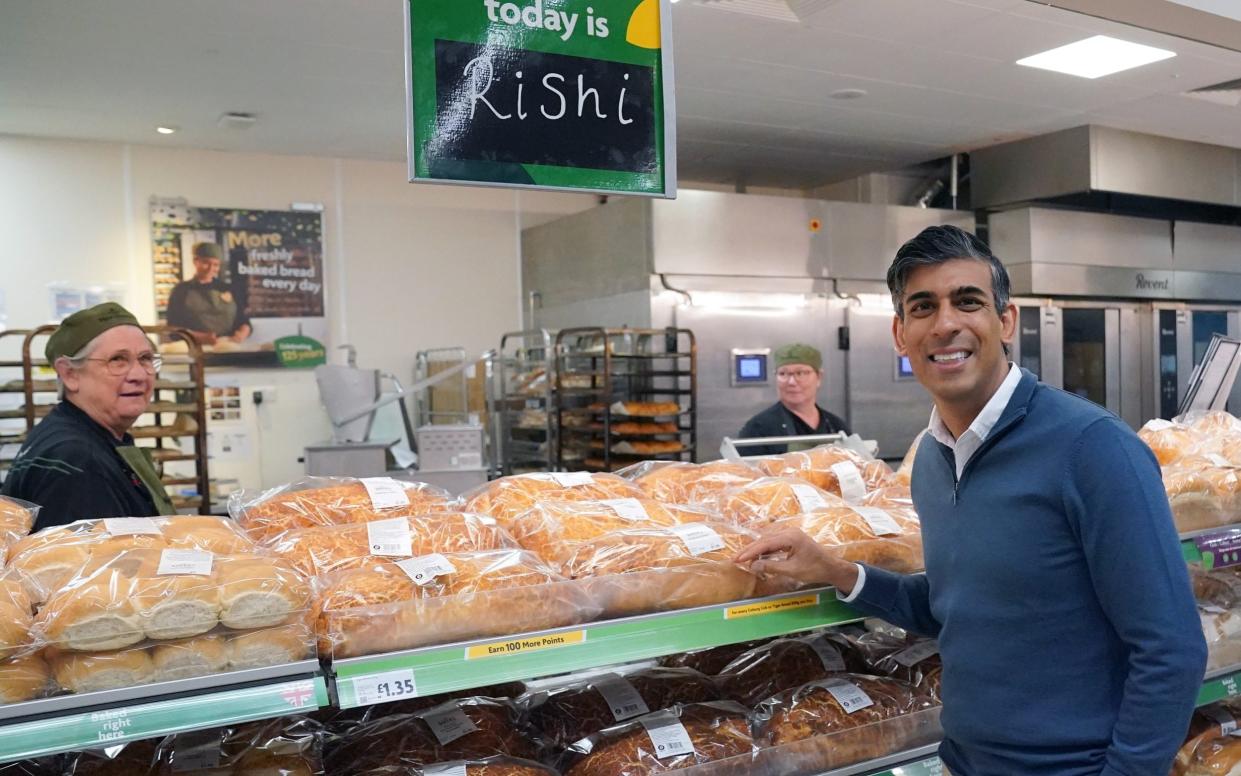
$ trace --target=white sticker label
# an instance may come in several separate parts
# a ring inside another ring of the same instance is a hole
[[[939,653],[938,644],[933,641],[924,641],[895,654],[891,658],[902,666],[911,667]]]
[[[467,763],[463,761],[439,763],[427,765],[422,768],[422,772],[423,776],[467,776]]]
[[[1144,430],[1155,432],[1161,431],[1175,426],[1177,424],[1165,419],[1153,419],[1144,426]]]
[[[691,554],[696,556],[725,548],[726,544],[716,531],[709,526],[701,523],[693,523],[668,527],[670,531],[676,533]]]
[[[167,549],[162,551],[156,575],[199,575],[208,576],[212,573],[213,557],[212,553],[194,550],[171,550]]]
[[[873,705],[873,701],[860,687],[844,680],[836,679],[821,684],[835,699],[846,713],[850,714],[867,707]]]
[[[899,525],[889,513],[877,507],[868,507],[852,506],[853,511],[862,517],[871,529],[877,536],[894,535],[899,535],[903,533]]]
[[[841,490],[841,495],[846,501],[855,502],[862,500],[866,494],[866,484],[857,466],[848,460],[831,465],[830,469],[836,476],[839,482]]]
[[[412,669],[401,669],[356,677],[351,680],[357,705],[371,705],[417,697],[417,689]]]
[[[410,502],[407,492],[401,483],[391,478],[385,477],[376,477],[372,478],[362,478],[361,482],[367,491],[374,509],[379,510],[409,506]]]
[[[567,472],[563,473],[551,473],[549,477],[563,487],[574,487],[593,484],[594,480],[589,472]]]
[[[221,738],[218,731],[193,731],[176,735],[173,740],[172,769],[174,773],[186,772],[218,768],[221,760]]]
[[[619,499],[612,499],[602,500],[601,503],[605,504],[620,517],[630,520],[646,521],[651,518],[640,501],[634,498],[621,498]]]
[[[152,518],[105,518],[103,521],[105,529],[111,536],[138,535],[162,535],[162,531]]]
[[[1238,732],[1238,724],[1236,719],[1226,709],[1219,707],[1208,706],[1200,709],[1202,714],[1218,724],[1221,729],[1221,734],[1226,735],[1230,735]]]
[[[397,562],[396,565],[410,577],[417,585],[424,586],[435,580],[438,576],[455,573],[456,569],[449,560],[439,553],[434,553]]]
[[[679,755],[691,754],[695,752],[694,746],[685,728],[676,717],[666,713],[658,713],[639,720],[647,733],[655,750],[655,756],[660,759]]]
[[[842,672],[846,671],[845,663],[838,648],[823,637],[816,637],[805,642],[815,652],[827,672]]]
[[[619,676],[611,676],[595,682],[594,688],[605,699],[616,721],[621,721],[634,717],[649,713],[649,709],[644,700],[630,682]]]
[[[792,484],[792,488],[802,511],[803,512],[811,512],[820,509],[825,509],[829,507],[828,503],[818,491],[813,486],[806,484]]]
[[[408,521],[404,518],[395,518],[387,520],[377,521],[367,523],[368,545],[372,555],[389,556],[412,556],[412,541]]]
[[[418,715],[430,728],[441,745],[446,745],[468,734],[479,730],[476,726],[464,712],[454,704],[424,712]]]

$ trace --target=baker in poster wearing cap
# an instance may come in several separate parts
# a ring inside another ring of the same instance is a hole
[[[251,332],[251,326],[228,286],[218,279],[223,253],[220,245],[212,242],[198,242],[193,247],[194,276],[174,286],[168,301],[166,316],[168,325],[189,330],[200,344],[214,345],[224,339],[238,344],[248,338]]]
[[[773,359],[779,401],[751,418],[740,431],[740,438],[796,436],[837,433],[851,434],[843,420],[818,405],[816,399],[823,377],[821,352],[809,345],[794,343],[780,347],[775,351]],[[772,455],[786,452],[789,445],[743,447],[743,455]]]
[[[174,513],[154,463],[144,449],[136,447],[129,430],[150,404],[161,359],[134,316],[117,303],[106,303],[69,315],[48,340],[44,354],[56,371],[62,400],[36,425],[17,455],[2,488],[3,494],[41,505],[34,530],[84,519],[115,517],[146,517]]]

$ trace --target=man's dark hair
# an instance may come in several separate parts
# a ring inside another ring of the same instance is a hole
[[[901,246],[887,272],[887,282],[897,316],[903,320],[904,314],[902,302],[909,273],[918,267],[938,265],[954,259],[971,259],[988,263],[991,269],[992,291],[997,315],[1001,314],[1009,303],[1010,293],[1010,281],[1006,269],[985,243],[971,233],[952,225],[930,226]]]

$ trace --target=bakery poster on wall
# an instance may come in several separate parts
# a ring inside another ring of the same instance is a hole
[[[327,355],[322,342],[327,336],[321,214],[315,212],[194,207],[181,200],[152,200],[150,212],[156,312],[160,323],[189,330],[203,348],[208,365],[270,367],[309,367],[324,363]]]

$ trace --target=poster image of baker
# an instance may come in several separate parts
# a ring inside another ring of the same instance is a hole
[[[214,345],[224,338],[236,343],[243,343],[252,333],[252,326],[240,306],[231,288],[219,279],[223,251],[219,245],[211,242],[198,242],[192,247],[193,276],[177,284],[169,297],[166,315],[168,325],[189,330],[201,345]]]

